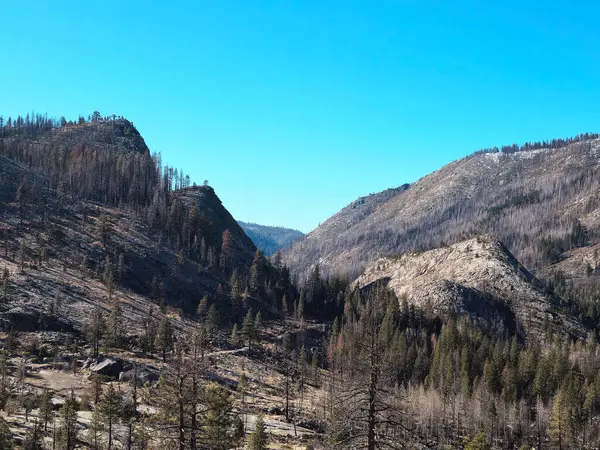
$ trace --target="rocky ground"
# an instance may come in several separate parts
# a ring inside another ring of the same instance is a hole
[[[265,343],[251,350],[246,347],[228,350],[216,349],[207,355],[212,365],[206,381],[230,387],[235,393],[242,373],[246,375],[248,382],[248,390],[243,406],[240,397],[235,396],[234,409],[239,413],[246,425],[246,433],[252,432],[258,415],[263,414],[271,442],[269,449],[304,449],[308,443],[318,444],[318,436],[311,424],[319,422],[322,403],[317,385],[309,381],[301,396],[293,386],[290,401],[294,418],[287,422],[284,415],[284,378],[278,367],[264,355],[275,351],[276,335],[283,333],[284,329],[280,324],[269,328],[264,336]],[[9,362],[12,374],[9,378],[9,384],[23,393],[32,392],[40,393],[47,388],[52,394],[52,400],[57,410],[73,390],[77,399],[85,404],[86,392],[91,385],[90,376],[94,372],[106,378],[105,388],[109,382],[126,395],[133,390],[132,369],[135,363],[138,373],[138,389],[142,392],[144,383],[155,384],[166,365],[158,358],[127,351],[115,351],[96,359],[89,357],[90,349],[82,345],[75,353],[61,352],[61,356],[40,358],[33,356],[27,348],[45,349],[49,352],[52,347],[62,346],[64,341],[72,337],[71,333],[20,333],[18,340],[22,345],[12,353]],[[39,415],[39,410],[33,409],[26,418],[22,407],[16,403],[0,413],[7,421],[17,441],[22,441]],[[84,438],[92,413],[84,407],[78,413],[78,426],[80,435]],[[137,408],[141,415],[155,413],[153,407],[144,403],[144,395],[140,394],[141,401]],[[127,431],[123,424],[116,427],[116,439],[124,443]],[[54,422],[51,421],[46,439],[50,442]],[[7,346],[8,334],[0,334],[0,340]]]

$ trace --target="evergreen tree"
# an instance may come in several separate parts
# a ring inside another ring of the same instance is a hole
[[[296,310],[296,320],[300,322],[302,327],[302,325],[304,320],[305,300],[305,295],[303,290],[300,294],[300,296]]]
[[[83,397],[89,405],[97,406],[101,400],[102,394],[102,376],[97,373],[91,373],[89,377],[91,383],[87,387]]]
[[[37,418],[32,427],[26,435],[25,438],[22,449],[25,450],[43,450],[43,437],[42,428]]]
[[[99,306],[96,306],[92,312],[92,316],[88,321],[86,325],[86,335],[87,341],[91,344],[92,348],[92,353],[94,357],[98,357],[100,347],[100,343],[105,333],[106,327],[104,320],[102,311]]]
[[[206,321],[208,327],[208,331],[211,336],[214,336],[219,328],[220,320],[218,312],[215,304],[212,304],[209,308]]]
[[[144,353],[152,355],[155,349],[155,343],[157,335],[158,327],[155,319],[153,315],[153,310],[152,306],[148,309],[148,313],[144,322],[144,330],[140,338],[140,347]]]
[[[237,346],[239,343],[238,328],[237,324],[234,324],[232,329],[230,342],[231,342],[232,345]]]
[[[233,426],[233,435],[232,435],[234,447],[236,450],[240,447],[245,435],[244,423],[243,422],[239,415],[236,415],[234,419]]]
[[[77,439],[77,415],[78,405],[73,390],[70,395],[65,401],[59,412],[60,426],[56,434],[56,441],[59,448],[66,450],[72,450],[75,448]]]
[[[104,248],[106,248],[109,241],[111,232],[111,228],[110,224],[106,215],[103,214],[99,216],[97,228],[98,236],[101,241]]]
[[[248,450],[263,450],[267,449],[268,441],[268,436],[267,434],[263,416],[259,415],[256,420],[255,425],[255,429],[250,435],[248,441]]]
[[[3,417],[0,417],[0,449],[13,450],[14,446],[11,433],[8,425],[6,421]]]
[[[108,324],[106,331],[106,346],[110,348],[117,348],[121,345],[122,334],[121,311],[120,302],[119,298],[115,296],[112,302],[111,309]]]
[[[102,450],[101,439],[102,435],[105,430],[103,419],[98,408],[93,411],[91,418],[88,429],[87,436],[89,445],[91,449],[96,450]]]
[[[24,273],[26,256],[26,249],[25,242],[21,239],[19,250],[19,271],[22,275]]]
[[[206,410],[203,419],[205,423],[205,435],[203,439],[206,448],[217,450],[229,450],[234,445],[232,403],[230,393],[225,389],[221,387],[211,387],[207,389],[205,401],[206,405]]]
[[[571,438],[570,428],[571,430],[569,413],[563,391],[561,389],[554,398],[551,417],[548,429],[548,434],[555,447],[561,450],[569,447]]]
[[[9,298],[9,289],[10,277],[10,273],[9,269],[5,267],[2,271],[1,278],[2,283],[2,287],[3,301],[6,302]]]
[[[263,283],[264,265],[264,258],[260,249],[257,249],[254,258],[253,262],[251,266],[250,285],[252,292],[257,292],[260,287]]]
[[[247,341],[250,347],[255,340],[254,316],[252,310],[253,309],[249,309],[244,319],[242,327],[242,333],[244,337]]]
[[[47,431],[47,426],[53,414],[52,395],[48,389],[44,389],[41,394],[39,398],[39,415],[43,423],[44,431]]]
[[[487,441],[487,437],[483,431],[481,431],[475,435],[472,439],[466,439],[465,441],[464,450],[488,450],[492,448]]]
[[[174,336],[172,325],[169,318],[165,316],[162,321],[161,321],[156,334],[156,342],[155,344],[159,351],[161,352],[163,361],[166,361],[166,354],[172,349],[173,345],[173,334]]]
[[[19,185],[16,196],[16,201],[19,207],[19,216],[20,224],[23,225],[24,209],[25,202],[27,195],[27,183],[25,178],[22,183]]]
[[[204,296],[200,301],[197,308],[196,314],[199,320],[203,322],[206,318],[206,315],[208,311],[208,300],[207,296]]]
[[[113,443],[113,427],[118,421],[122,413],[123,401],[122,395],[116,391],[113,384],[109,384],[107,389],[98,405],[98,412],[106,429],[108,440],[107,450],[111,450]]]
[[[254,322],[254,326],[253,326],[255,334],[257,341],[259,337],[263,327],[261,311],[258,311],[255,317]]]
[[[222,242],[220,260],[220,264],[223,271],[227,273],[233,268],[234,262],[234,246],[233,235],[229,230],[225,230],[222,235]]]
[[[103,277],[103,281],[106,287],[109,297],[109,301],[112,301],[112,297],[114,286],[114,279],[112,263],[109,255],[107,255],[105,263]]]
[[[125,268],[125,264],[124,255],[125,254],[121,253],[119,255],[117,271],[117,279],[120,281],[122,278]]]
[[[240,295],[239,277],[238,272],[236,267],[232,272],[230,279],[230,296],[233,303],[234,304],[239,299]]]

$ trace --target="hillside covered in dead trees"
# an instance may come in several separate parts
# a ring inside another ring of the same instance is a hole
[[[283,255],[264,256],[227,210],[211,186],[195,184],[182,170],[168,166],[159,154],[152,153],[130,120],[96,113],[73,121],[36,115],[0,120],[0,448],[52,449],[224,449],[529,448],[596,448],[600,442],[600,391],[597,306],[592,283],[573,285],[553,272],[541,281],[517,260],[521,254],[537,265],[536,247],[518,246],[515,258],[504,245],[488,237],[377,260],[358,237],[345,231],[382,216],[387,203],[402,204],[420,187],[407,185],[359,201],[334,219],[346,256],[325,255],[292,268],[305,275],[296,280],[287,264],[294,254],[320,235],[318,230]],[[580,209],[588,214],[578,222],[564,216],[557,226],[531,228],[533,243],[547,230],[573,258],[559,257],[562,273],[577,273],[577,260],[590,263],[584,276],[593,280],[596,266],[584,249],[595,236],[591,226],[595,202],[590,198]],[[549,204],[592,189],[591,175],[573,162],[568,173],[572,183],[553,201],[554,191],[539,180],[537,198],[522,205]],[[455,164],[494,165],[513,154],[484,153]],[[461,207],[450,211],[457,237],[466,234]],[[354,260],[372,264],[357,281],[353,275]],[[596,147],[593,141],[567,142],[588,155]],[[347,271],[333,272],[330,265],[349,257]],[[519,155],[519,178],[534,169]],[[331,250],[341,242],[332,240],[317,248]],[[497,218],[518,206],[510,203]],[[397,249],[404,249],[407,241],[398,238]],[[427,245],[439,242],[425,233]],[[366,246],[375,237],[364,234]]]

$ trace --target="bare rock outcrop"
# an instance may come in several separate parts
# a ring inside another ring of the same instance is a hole
[[[486,236],[460,242],[456,244],[420,253],[410,253],[395,257],[381,258],[369,266],[356,282],[359,287],[366,288],[378,282],[385,284],[394,291],[399,298],[405,298],[409,303],[438,315],[446,315],[452,313],[471,316],[474,321],[498,331],[516,332],[524,336],[541,334],[544,328],[548,326],[560,333],[564,332],[579,337],[585,336],[586,331],[576,320],[560,309],[557,298],[530,272],[520,264],[502,243]]]

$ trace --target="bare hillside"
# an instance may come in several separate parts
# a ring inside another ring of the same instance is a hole
[[[284,261],[303,279],[317,263],[324,272],[358,274],[363,267],[383,255],[430,249],[457,242],[481,233],[489,233],[503,242],[527,266],[535,270],[560,259],[561,253],[597,240],[600,221],[598,189],[600,185],[600,140],[589,140],[570,144],[563,148],[534,150],[511,153],[481,153],[453,162],[419,180],[405,190],[401,190],[373,205],[366,215],[357,208],[354,214],[351,204],[284,252]]]

